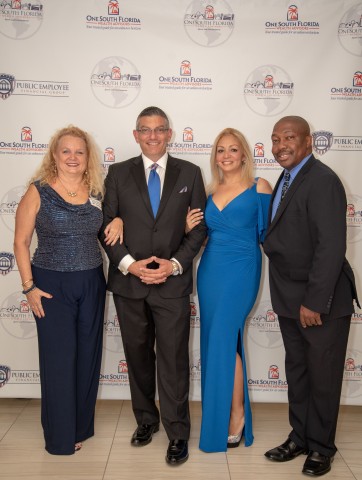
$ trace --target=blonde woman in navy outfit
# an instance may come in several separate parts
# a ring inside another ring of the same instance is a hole
[[[76,127],[71,126],[58,131],[50,141],[49,149],[38,171],[34,177],[17,210],[14,249],[25,295],[37,323],[42,400],[41,405],[41,417],[45,440],[45,448],[50,454],[69,455],[80,449],[83,441],[94,435],[94,413],[97,394],[102,350],[103,319],[106,288],[102,264],[102,257],[97,237],[103,219],[101,205],[103,186],[97,150],[88,134]],[[107,242],[114,245],[120,237],[122,224],[118,218],[105,228]],[[31,261],[30,245],[35,229],[39,243]]]

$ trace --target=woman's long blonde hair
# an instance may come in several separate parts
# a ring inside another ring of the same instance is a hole
[[[252,153],[249,145],[246,139],[242,133],[236,129],[232,128],[225,128],[217,135],[212,148],[210,160],[212,178],[210,183],[207,188],[208,194],[213,194],[216,190],[219,184],[223,183],[223,175],[222,171],[218,166],[216,162],[216,156],[218,144],[223,137],[227,135],[233,135],[241,147],[243,155],[243,163],[240,172],[240,179],[245,180],[249,188],[255,183],[254,174],[254,169]]]
[[[100,156],[98,148],[92,138],[88,133],[73,125],[70,125],[55,132],[50,141],[48,149],[39,168],[31,179],[31,182],[38,180],[42,185],[54,183],[58,175],[54,155],[61,138],[67,135],[83,139],[86,146],[88,160],[86,170],[84,174],[84,182],[88,187],[90,194],[100,199],[103,198],[104,188],[100,162],[99,160]]]

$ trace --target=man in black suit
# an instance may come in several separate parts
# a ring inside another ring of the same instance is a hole
[[[157,361],[157,382],[162,422],[170,441],[165,460],[172,465],[183,463],[188,459],[188,442],[190,427],[188,396],[189,392],[189,359],[188,348],[190,321],[190,306],[189,295],[192,291],[192,263],[206,236],[206,229],[204,221],[186,235],[185,230],[186,216],[189,208],[204,209],[206,196],[200,168],[192,163],[167,155],[166,148],[173,134],[166,114],[157,107],[148,107],[139,114],[133,134],[143,154],[111,166],[105,182],[104,215],[104,225],[116,216],[124,220],[124,243],[111,247],[102,242],[110,261],[108,281],[108,289],[112,291],[119,321],[128,369],[133,409],[138,426],[131,439],[131,444],[135,446],[147,445],[159,428],[160,414],[155,404],[156,382],[156,355]]]
[[[264,250],[269,259],[269,270],[271,298],[274,311],[278,314],[280,327],[286,352],[285,367],[288,384],[289,418],[292,429],[287,440],[281,445],[266,452],[264,456],[275,461],[288,461],[303,453],[308,453],[302,472],[314,476],[323,475],[330,470],[336,448],[334,444],[346,351],[354,298],[358,305],[353,272],[345,257],[346,245],[346,196],[342,183],[336,174],[312,155],[312,140],[308,123],[302,117],[288,116],[277,122],[272,133],[272,151],[275,158],[284,169],[274,189],[269,215],[269,225],[264,244]]]

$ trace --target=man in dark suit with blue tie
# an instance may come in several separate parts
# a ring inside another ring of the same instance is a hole
[[[171,465],[177,465],[187,461],[190,426],[188,397],[189,391],[189,360],[188,347],[190,323],[190,306],[189,295],[192,291],[192,264],[206,236],[206,228],[203,221],[186,235],[185,230],[186,216],[190,207],[204,209],[206,196],[200,168],[189,162],[168,156],[166,149],[172,135],[167,115],[159,107],[148,107],[139,114],[133,134],[143,154],[111,166],[105,182],[104,221],[106,226],[110,218],[121,217],[124,222],[124,243],[111,247],[102,242],[110,261],[108,281],[108,289],[112,291],[119,321],[128,369],[133,409],[138,426],[131,439],[132,446],[146,446],[159,428],[160,416],[169,439],[166,461]],[[160,405],[160,414],[155,403],[156,383],[156,356],[157,360],[157,382]]]
[[[264,250],[269,259],[269,274],[272,305],[278,317],[286,353],[285,366],[288,385],[289,419],[292,429],[286,441],[281,445],[266,452],[265,456],[272,460],[282,462],[291,460],[304,453],[308,454],[302,473],[313,476],[320,476],[330,471],[336,448],[334,441],[335,437],[345,358],[354,298],[358,303],[353,272],[345,257],[346,247],[346,197],[343,185],[337,175],[328,167],[315,158],[312,153],[312,139],[309,126],[305,119],[297,116],[287,116],[277,122],[272,133],[272,151],[275,158],[284,169],[274,189],[269,215],[269,225],[264,244]]]

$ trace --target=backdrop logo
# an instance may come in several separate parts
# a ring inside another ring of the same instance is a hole
[[[362,324],[362,314],[360,313],[354,313],[352,314],[352,318],[351,320],[352,324]]]
[[[190,322],[191,328],[200,328],[200,317],[198,313],[197,304],[196,306],[195,302],[190,302]]]
[[[181,62],[180,71],[180,75],[183,76],[191,76],[191,62],[187,60],[185,60]]]
[[[271,379],[279,379],[279,367],[276,365],[270,365],[268,372],[268,378]]]
[[[250,316],[246,319],[246,329],[248,338],[254,343],[266,349],[273,349],[280,348],[283,344],[280,332],[278,318],[271,306],[270,301],[262,301],[252,311]]]
[[[341,19],[338,28],[338,38],[341,45],[347,52],[357,56],[362,56],[362,2],[353,6],[347,10]]]
[[[308,20],[303,19],[300,17],[299,10],[298,6],[294,4],[290,4],[286,11],[286,21],[282,20],[269,20],[265,22],[265,34],[278,34],[282,35],[289,34],[319,34],[320,26],[318,21],[308,19]]]
[[[191,62],[187,60],[180,61],[180,75],[171,75],[167,74],[159,76],[159,89],[184,90],[212,90],[212,82],[211,78],[207,77],[197,76],[191,76]]]
[[[3,99],[7,99],[10,95],[14,95],[44,97],[69,97],[69,82],[50,81],[40,80],[16,80],[15,77],[9,74],[0,74],[0,94]]]
[[[119,2],[115,0],[108,1],[104,0],[96,2],[98,6],[97,10],[86,16],[86,27],[91,29],[102,30],[141,30],[141,19],[130,14],[123,12],[120,16]]]
[[[313,143],[313,148],[317,154],[323,155],[330,150],[333,151],[344,151],[342,152],[351,151],[362,151],[362,136],[335,136],[332,132],[321,130],[312,133]]]
[[[319,154],[322,155],[327,152],[330,148],[332,144],[333,136],[333,132],[323,131],[312,132],[313,145],[313,149]]]
[[[263,143],[262,142],[258,142],[254,144],[253,154],[254,160],[254,164],[257,170],[280,170],[280,167],[277,161],[273,158],[269,158],[265,157],[265,148]]]
[[[192,128],[193,127],[184,127],[182,135],[182,140],[180,141],[170,142],[168,145],[168,152],[172,155],[209,155],[211,152],[212,145],[208,143],[204,143],[197,140],[197,136]]]
[[[263,158],[264,156],[264,144],[260,142],[259,142],[254,145],[254,158]]]
[[[40,384],[40,374],[39,370],[12,370],[11,373],[11,381],[7,382],[10,384]]]
[[[295,5],[290,5],[288,8],[287,16],[287,20],[289,21],[293,21],[298,20],[298,7]]]
[[[279,368],[277,364],[273,364],[269,366],[269,367],[267,372],[265,376],[258,379],[248,378],[248,386],[250,391],[261,392],[265,391],[272,392],[287,392],[287,381],[280,378]]]
[[[129,387],[128,369],[126,361],[123,356],[115,366],[116,370],[114,373],[101,372],[100,377],[100,382],[99,380],[100,385],[105,386],[114,386]]]
[[[108,2],[108,14],[111,15],[119,15],[119,2],[113,0]]]
[[[13,293],[4,299],[0,307],[0,320],[3,327],[6,332],[13,337],[23,340],[27,340],[36,337],[36,326],[34,318],[28,303],[20,291]]]
[[[199,384],[201,381],[201,367],[200,350],[194,350],[191,355],[190,358],[190,377],[191,385],[194,383]]]
[[[113,108],[122,108],[131,104],[136,99],[140,92],[141,88],[141,75],[136,67],[129,60],[122,57],[117,57],[113,56],[101,60],[94,68],[92,73],[90,82],[93,93],[97,99],[105,106]]]
[[[5,384],[9,381],[11,374],[11,368],[5,365],[0,365],[0,388],[5,386]]]
[[[183,133],[183,141],[186,142],[192,142],[194,139],[193,133],[193,129],[190,127],[185,127]]]
[[[128,367],[127,363],[125,359],[121,359],[119,362],[118,368],[118,372],[121,373],[128,373]]]
[[[331,100],[343,100],[347,101],[356,100],[362,100],[362,71],[356,71],[353,75],[351,82],[351,86],[333,87],[332,86],[330,90]]]
[[[23,2],[16,0],[2,0],[0,3],[0,32],[5,36],[13,39],[20,40],[27,39],[36,33],[42,24],[43,16],[43,4],[39,1],[27,2]]]
[[[7,274],[14,268],[15,262],[15,258],[13,254],[9,252],[0,252],[0,272],[3,276]]]
[[[106,303],[104,319],[104,337],[105,341],[103,346],[105,350],[116,353],[120,354],[123,350],[122,338],[120,332],[119,319],[117,315],[113,300],[111,295],[107,291],[106,299]]]
[[[33,141],[33,135],[31,127],[22,127],[19,133],[17,140],[11,139],[0,139],[0,154],[11,155],[44,155],[48,147],[48,144],[37,141]]]
[[[234,29],[235,16],[231,8],[227,2],[223,0],[206,1],[202,0],[197,0],[190,3],[184,16],[184,27],[187,34],[192,41],[199,45],[209,47],[213,47],[221,44],[228,40]]]
[[[345,362],[343,378],[343,383],[342,396],[350,398],[354,398],[362,396],[362,352],[358,350],[354,349],[347,349],[347,353]]]
[[[2,221],[6,228],[12,232],[14,232],[15,226],[15,216],[17,208],[22,197],[24,192],[24,186],[19,186],[13,188],[4,194],[0,202],[0,216]]]
[[[15,86],[15,77],[11,75],[5,74],[0,74],[0,95],[3,100],[7,98],[13,93]]]
[[[288,107],[292,100],[294,92],[294,84],[289,76],[284,70],[277,66],[273,65],[266,65],[256,68],[249,76],[244,85],[243,92],[246,103],[251,110],[256,113],[263,116],[274,116],[279,114]]]
[[[110,161],[111,163],[115,162],[115,155],[114,148],[112,147],[107,147],[104,151],[104,161],[109,163]]]
[[[30,142],[32,139],[32,131],[30,127],[23,127],[21,131],[21,141],[28,142]]]
[[[347,233],[347,239],[348,243],[356,243],[362,241],[362,197],[359,195],[347,195],[347,209],[346,213]]]

